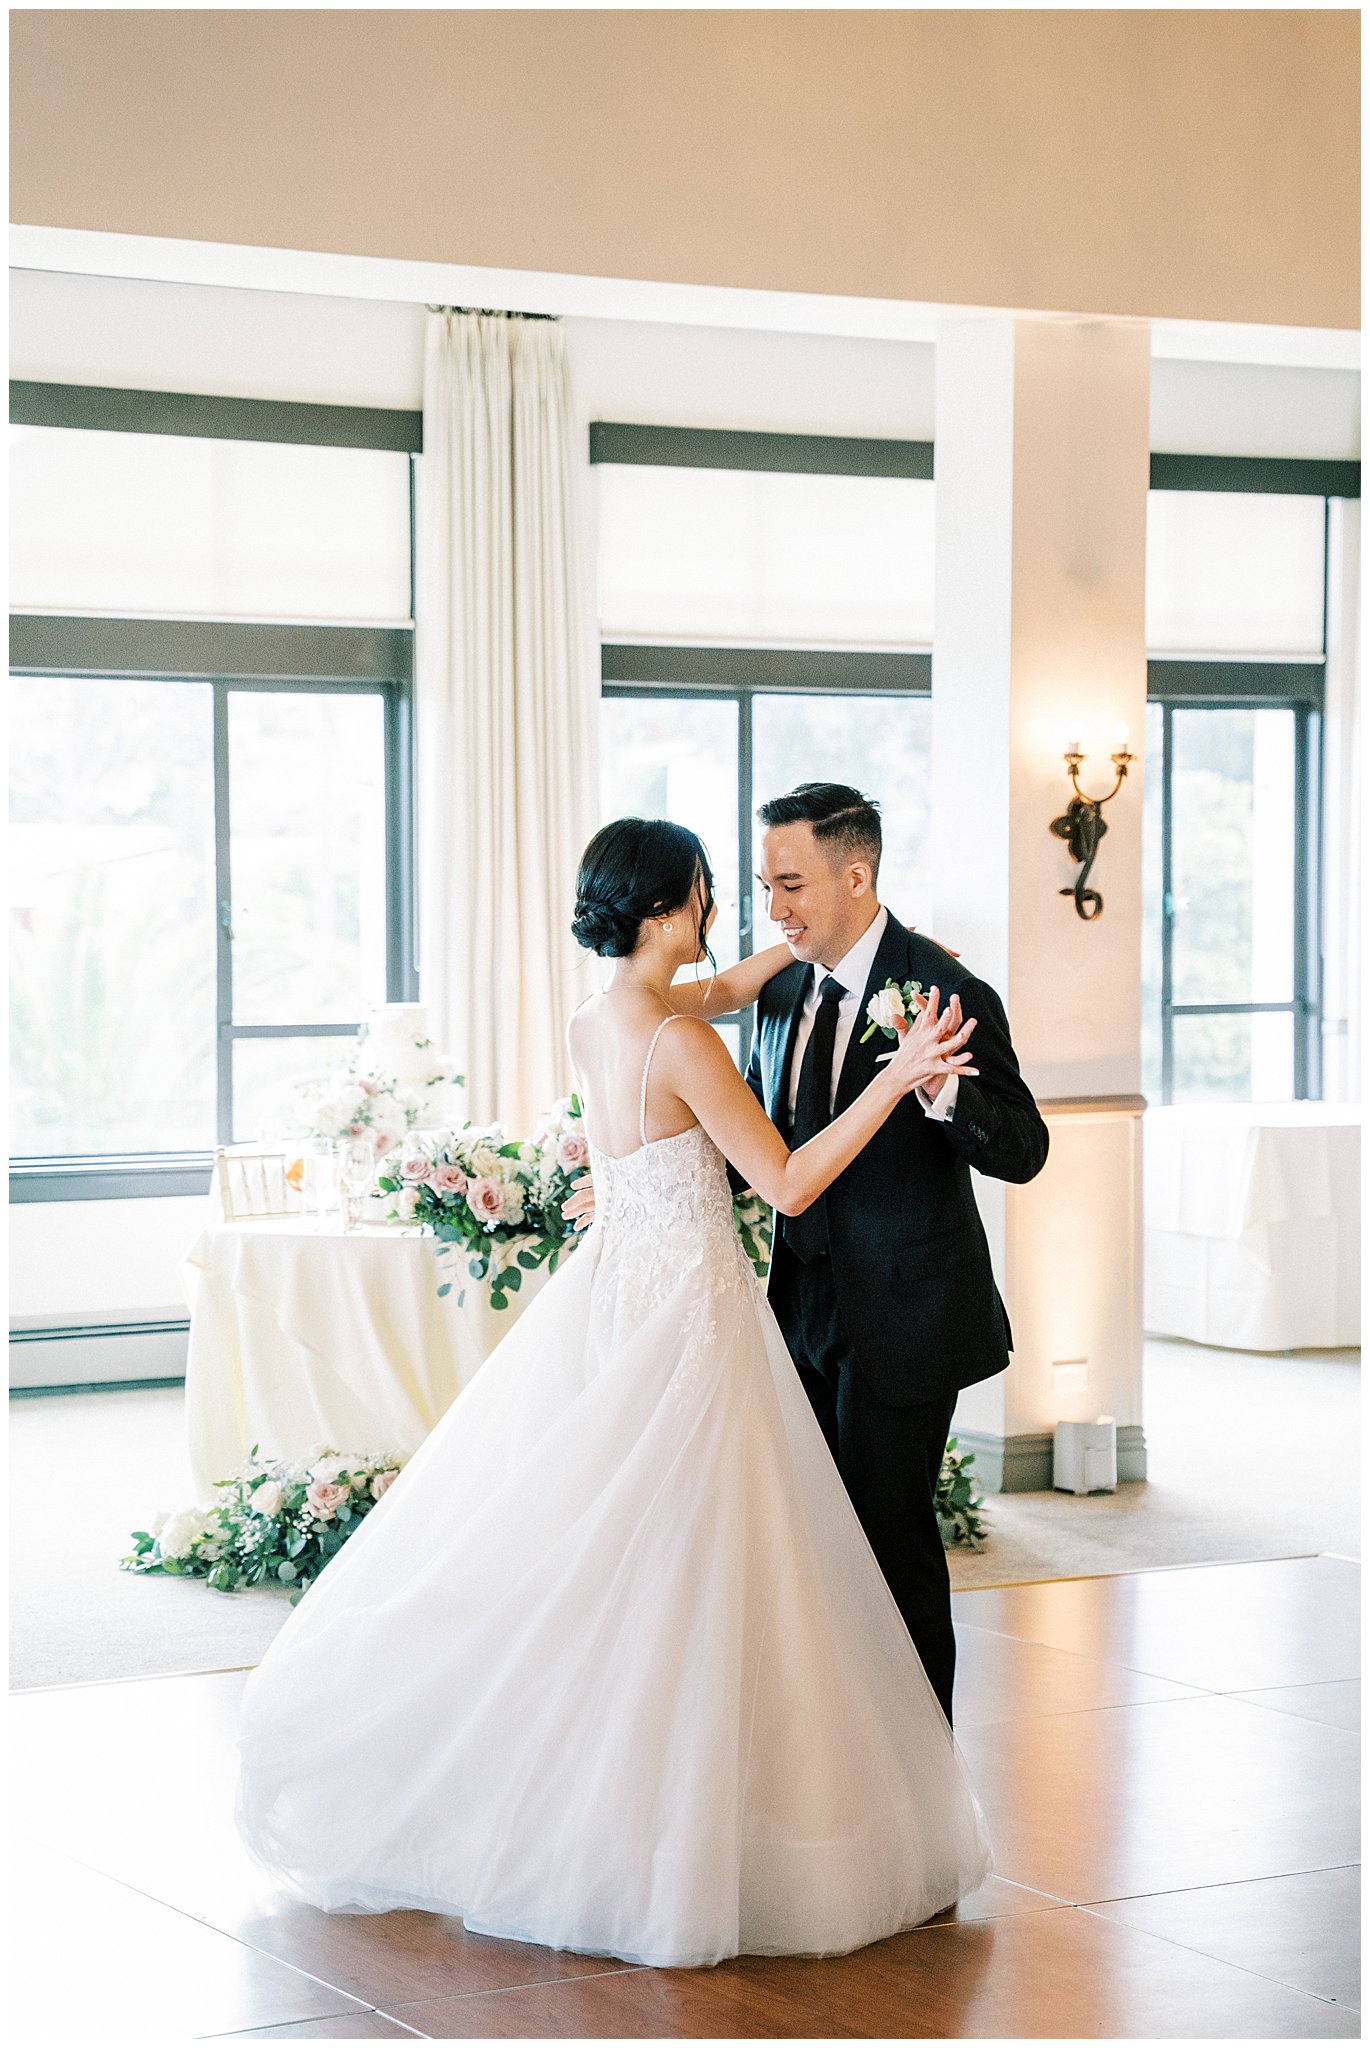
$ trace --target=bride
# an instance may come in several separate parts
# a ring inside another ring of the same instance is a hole
[[[858,1100],[791,1155],[704,1018],[743,1006],[790,955],[779,946],[691,991],[673,986],[678,969],[704,959],[714,911],[710,865],[696,836],[666,822],[622,819],[599,832],[582,857],[574,931],[581,944],[616,962],[608,987],[572,1017],[569,1048],[585,1104],[597,1213],[579,1248],[531,1304],[288,1618],[246,1686],[238,1738],[237,1824],[252,1856],[295,1896],[333,1913],[413,1908],[459,1915],[471,1931],[658,1965],[706,1965],[737,1954],[839,1954],[920,1923],[978,1886],[990,1868],[989,1839],[958,1747],[876,1563],[732,1222],[726,1160],[784,1214],[810,1206],[920,1080],[969,1068],[965,1025],[919,1017]]]

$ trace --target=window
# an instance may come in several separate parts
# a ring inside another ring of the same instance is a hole
[[[755,806],[807,779],[851,781],[881,801],[886,831],[879,894],[906,916],[926,897],[933,561],[931,451],[928,444],[598,425],[592,428],[592,457],[599,465],[600,615],[602,658],[601,814],[666,816],[692,826],[711,849],[719,911],[712,942],[721,963],[772,941],[765,919],[754,929]],[[734,1018],[720,1027],[741,1062],[748,1053],[749,1018]]]
[[[412,629],[412,415],[19,384],[11,389],[14,493],[11,644],[13,752],[11,896],[14,1192],[20,1197],[187,1191],[204,1185],[210,1147],[280,1133],[296,1081],[325,1063],[375,1000],[412,998],[409,713]]]
[[[1320,1009],[1316,846],[1324,668],[1326,498],[1312,494],[1318,465],[1290,464],[1290,490],[1152,490],[1148,526],[1148,768],[1144,817],[1143,1089],[1151,1101],[1279,1101],[1319,1094]]]

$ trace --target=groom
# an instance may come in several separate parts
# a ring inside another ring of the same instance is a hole
[[[955,1661],[949,1574],[935,1509],[935,1492],[958,1391],[1005,1369],[1012,1341],[972,1188],[970,1169],[1008,1182],[1029,1182],[1046,1162],[1048,1132],[1018,1067],[1003,1006],[994,991],[935,943],[905,928],[876,898],[882,831],[877,805],[850,786],[815,781],[762,805],[757,814],[764,831],[759,879],[794,960],[762,989],[747,1081],[793,1150],[856,1098],[893,1042],[879,1031],[863,1044],[867,1002],[888,983],[915,980],[977,1021],[967,1047],[978,1075],[953,1075],[907,1098],[812,1208],[795,1217],[777,1217],[768,1296],[853,1504],[949,1722]]]

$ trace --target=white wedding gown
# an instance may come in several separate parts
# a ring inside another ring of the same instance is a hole
[[[296,1896],[332,1913],[414,1908],[459,1915],[470,1930],[650,1964],[708,1964],[736,1954],[839,1954],[918,1924],[976,1888],[992,1865],[985,1824],[956,1743],[854,1513],[765,1297],[734,1230],[723,1156],[696,1126],[618,1158],[591,1149],[597,1220],[305,1595],[246,1684],[239,1734],[238,1827],[253,1857]]]

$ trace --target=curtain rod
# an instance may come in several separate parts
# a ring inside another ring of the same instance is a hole
[[[427,304],[426,310],[436,313],[476,314],[482,317],[558,322],[561,316],[544,313],[527,312],[504,309],[479,308],[464,306]]]

